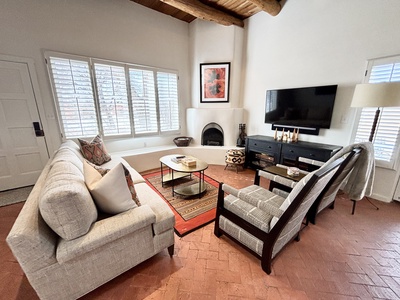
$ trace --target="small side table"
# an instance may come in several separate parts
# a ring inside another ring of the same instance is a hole
[[[298,182],[308,174],[301,173],[297,176],[291,176],[287,174],[287,169],[275,165],[273,166],[267,167],[263,169],[266,172],[286,178],[296,182]],[[269,188],[271,192],[274,188],[278,188],[285,191],[290,192],[290,188],[273,181],[270,181]]]

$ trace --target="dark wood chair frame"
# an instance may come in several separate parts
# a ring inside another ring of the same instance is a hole
[[[218,238],[223,234],[238,243],[244,248],[261,260],[261,267],[267,274],[271,273],[272,254],[274,246],[281,232],[300,206],[305,196],[307,195],[318,180],[342,164],[344,160],[343,158],[339,158],[327,166],[316,171],[296,197],[295,197],[290,205],[279,219],[273,228],[268,233],[261,230],[247,221],[224,208],[224,200],[225,194],[222,188],[223,182],[219,184],[218,198],[216,215],[214,233]],[[219,227],[219,218],[221,215],[262,241],[264,244],[261,256],[231,236]],[[260,180],[259,170],[256,171],[255,184],[259,185],[259,178]],[[300,241],[300,229],[299,232],[293,237],[296,241]],[[281,250],[286,247],[287,243]]]

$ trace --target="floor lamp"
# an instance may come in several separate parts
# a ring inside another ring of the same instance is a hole
[[[351,105],[351,107],[377,107],[369,138],[369,141],[372,142],[374,137],[379,118],[380,112],[380,108],[385,107],[391,107],[400,106],[400,82],[387,82],[383,83],[376,83],[358,84],[355,89]]]
[[[356,85],[356,86],[351,104],[351,107],[377,107],[374,119],[371,128],[369,139],[370,142],[373,142],[374,137],[378,123],[379,119],[380,112],[380,108],[385,107],[391,107],[400,106],[400,82],[387,82],[383,83],[374,83],[360,84]],[[353,202],[352,214],[354,214],[356,202],[354,199]],[[366,197],[366,198],[375,208],[380,209],[375,205]]]

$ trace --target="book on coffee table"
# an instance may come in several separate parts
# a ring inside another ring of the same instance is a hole
[[[173,161],[175,163],[181,163],[182,161],[185,157],[186,156],[177,156],[172,158],[171,157],[171,161]]]

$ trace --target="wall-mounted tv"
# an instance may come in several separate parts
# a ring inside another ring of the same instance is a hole
[[[328,85],[326,86],[305,87],[271,90],[267,90],[266,95],[266,100],[265,123],[271,123],[273,128],[280,127],[315,128],[319,131],[320,128],[330,128],[336,93],[337,89],[337,85]]]

